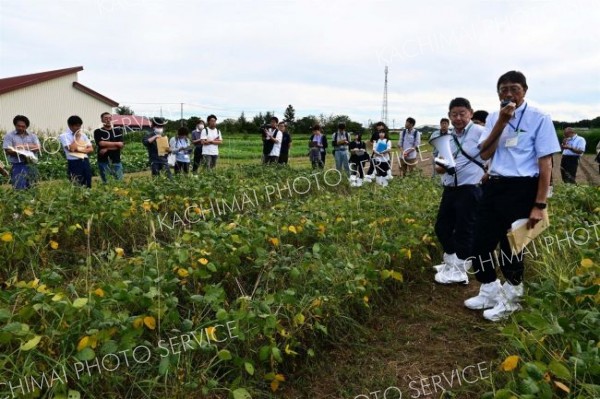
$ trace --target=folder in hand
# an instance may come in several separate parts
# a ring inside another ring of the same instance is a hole
[[[527,229],[527,223],[529,219],[519,219],[512,223],[511,228],[507,233],[507,237],[513,253],[517,254],[521,252],[525,247],[528,244],[537,237],[545,230],[549,227],[550,223],[547,209],[543,209],[543,218],[531,229]]]

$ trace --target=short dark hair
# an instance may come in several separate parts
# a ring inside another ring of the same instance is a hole
[[[475,120],[480,121],[484,123],[486,122],[487,117],[489,114],[487,111],[483,110],[478,110],[473,113],[472,120]]]
[[[470,103],[468,99],[460,97],[458,97],[451,100],[449,106],[449,112],[452,108],[457,107],[464,107],[470,110],[472,110],[471,104]]]
[[[181,127],[179,127],[177,131],[178,135],[188,135],[189,133],[189,129],[187,127],[183,126]]]
[[[346,129],[346,124],[343,122],[339,122],[337,127],[339,128],[337,129]]]
[[[440,125],[443,121],[444,122],[450,123],[449,119],[444,117],[445,118],[441,118],[440,123]]]
[[[70,116],[67,121],[68,126],[78,125],[82,125],[83,123],[82,119],[78,116],[76,115],[72,115],[74,116]]]
[[[16,115],[13,119],[13,125],[15,125],[19,122],[24,122],[27,128],[30,126],[30,122],[28,118],[26,116],[22,115]]]
[[[356,132],[351,132],[351,134],[355,136],[360,140],[362,139],[362,134],[358,131]]]
[[[216,122],[217,118],[214,114],[212,114],[207,117],[207,122],[208,122],[212,119],[214,119]]]
[[[415,119],[411,117],[409,117],[405,120],[410,123],[414,126],[416,123]]]
[[[105,115],[110,115],[112,114],[108,112],[104,112],[100,115],[101,121]]]
[[[385,128],[385,124],[381,121],[380,121],[376,123],[375,126],[375,127],[382,126]]]
[[[528,88],[525,75],[522,72],[513,70],[505,73],[498,79],[497,86],[497,90],[499,90],[500,85],[504,83],[513,83],[520,84],[526,91]]]
[[[319,124],[315,124],[312,128],[311,131],[321,131],[321,126]]]
[[[270,119],[270,121],[275,121],[277,123],[279,122],[278,118],[274,116],[273,115]]]

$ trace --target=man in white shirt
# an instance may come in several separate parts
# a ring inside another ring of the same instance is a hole
[[[479,155],[479,140],[485,132],[485,128],[472,122],[473,111],[470,103],[466,98],[454,98],[450,103],[448,115],[451,119],[454,130],[451,134],[450,147],[455,164],[454,170],[449,173],[444,167],[436,165],[436,173],[443,173],[442,180],[444,188],[435,226],[435,231],[444,251],[444,264],[435,267],[439,271],[435,276],[435,281],[442,284],[469,282],[467,272],[471,266],[471,261],[466,259],[472,256],[476,219],[476,212],[482,197],[481,180],[485,172],[484,162]]]
[[[68,175],[72,182],[91,188],[92,184],[92,175],[88,155],[89,153],[93,152],[93,147],[90,140],[81,129],[83,122],[79,116],[74,115],[69,117],[67,121],[68,129],[59,136],[59,140],[64,150],[67,159]]]
[[[202,150],[203,162],[206,168],[213,169],[216,165],[219,152],[219,147],[222,143],[222,137],[220,132],[217,128],[217,117],[214,115],[208,115],[207,122],[208,125],[201,134],[201,141],[203,146]]]
[[[584,138],[576,134],[573,128],[567,127],[564,132],[564,139],[560,147],[563,149],[560,168],[563,182],[572,184],[576,184],[576,176],[580,158],[583,153],[585,152],[586,142]]]
[[[414,118],[410,117],[406,119],[405,128],[400,134],[398,145],[401,156],[400,163],[402,176],[406,176],[408,172],[413,171],[417,162],[417,158],[421,137],[421,133],[414,128],[416,122]]]
[[[524,272],[523,253],[514,254],[505,234],[515,220],[528,218],[527,228],[531,228],[543,219],[550,182],[552,154],[561,150],[551,116],[526,103],[525,98],[528,88],[525,76],[519,71],[509,71],[501,76],[497,83],[497,94],[501,102],[501,109],[490,114],[486,121],[486,131],[478,143],[482,160],[492,159],[489,169],[489,178],[483,187],[483,196],[477,216],[472,262],[475,277],[481,284],[479,295],[465,301],[465,306],[470,309],[484,310],[483,317],[494,322],[503,319],[520,308],[519,302],[523,295],[523,276]],[[506,280],[503,286],[497,278],[493,253],[499,243],[502,252],[500,268]]]
[[[271,127],[263,130],[263,164],[277,163],[280,155],[281,149],[282,138],[283,134],[278,129],[278,118],[274,116],[270,119]]]
[[[11,165],[10,181],[14,188],[18,190],[27,189],[31,187],[36,179],[35,169],[31,168],[31,163],[37,162],[37,154],[39,154],[41,146],[38,138],[35,133],[28,131],[30,123],[29,119],[23,115],[18,115],[13,118],[13,123],[15,130],[7,133],[4,137],[3,148]],[[31,154],[31,158],[16,151],[28,151],[27,155]]]

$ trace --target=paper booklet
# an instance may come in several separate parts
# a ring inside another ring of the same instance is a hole
[[[547,209],[543,209],[543,218],[531,229],[527,229],[527,223],[529,219],[519,219],[512,223],[511,228],[508,232],[507,235],[513,253],[520,253],[525,247],[527,245],[549,227],[550,223]]]
[[[18,156],[22,156],[26,158],[29,161],[33,163],[37,163],[38,159],[35,153],[32,151],[24,149],[17,149],[11,146],[7,147],[7,149],[17,152]]]
[[[70,155],[80,159],[84,159],[87,158],[87,154],[79,152],[68,152],[68,155]]]
[[[168,148],[169,150],[169,140],[167,136],[161,136],[156,139],[158,154],[159,156],[163,156],[169,153]]]

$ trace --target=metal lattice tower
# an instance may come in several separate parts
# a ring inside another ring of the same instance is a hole
[[[388,71],[388,66],[385,66],[385,80],[383,98],[382,110],[381,117],[381,121],[386,124],[387,127],[388,123]]]

